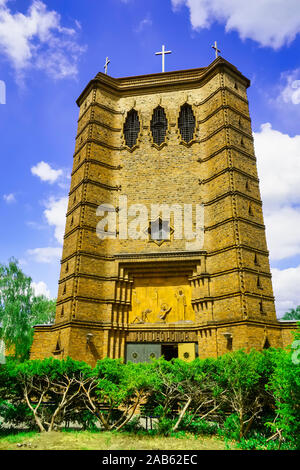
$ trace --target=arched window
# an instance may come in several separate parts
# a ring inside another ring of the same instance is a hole
[[[135,145],[137,140],[140,129],[140,123],[137,111],[133,109],[128,112],[124,125],[124,133],[126,145],[131,148]]]
[[[264,314],[264,311],[262,299],[260,302],[259,300],[259,309],[261,314]]]
[[[162,144],[164,142],[168,123],[167,124],[167,120],[164,109],[160,106],[159,105],[156,109],[155,107],[153,114],[151,122],[151,130],[153,138],[153,141],[158,145]]]
[[[182,139],[187,143],[191,141],[193,137],[195,128],[195,117],[192,108],[189,104],[185,103],[181,108],[178,121],[178,125],[181,135]]]

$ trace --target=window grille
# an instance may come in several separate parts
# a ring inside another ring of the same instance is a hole
[[[140,129],[140,123],[137,111],[133,109],[132,110],[128,112],[124,126],[124,133],[126,145],[131,148],[135,145],[137,140]]]
[[[152,240],[161,240],[170,239],[170,228],[169,221],[167,220],[163,220],[159,218],[154,221],[152,221],[150,227],[149,226],[149,231]]]
[[[195,119],[192,108],[189,104],[185,103],[181,108],[179,117],[178,121],[178,125],[181,135],[182,139],[187,143],[191,141],[193,137],[195,129]]]
[[[155,107],[153,114],[151,122],[151,130],[153,138],[153,141],[158,145],[159,145],[164,142],[167,128],[167,120],[164,109],[160,106],[159,105],[156,109]]]

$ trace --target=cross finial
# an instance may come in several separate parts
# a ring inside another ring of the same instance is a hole
[[[218,58],[218,53],[222,53],[221,52],[218,48],[217,43],[217,41],[215,41],[213,46],[211,47],[215,50],[216,58]]]
[[[104,66],[105,72],[105,74],[107,74],[108,64],[110,63],[110,59],[109,61],[108,57],[106,57],[106,61]]]
[[[154,55],[162,55],[162,72],[165,72],[165,54],[169,54],[173,52],[171,51],[166,51],[165,49],[165,45],[162,45],[162,51],[154,53],[156,54]]]

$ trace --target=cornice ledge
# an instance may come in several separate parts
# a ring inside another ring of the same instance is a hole
[[[80,106],[86,96],[93,88],[97,88],[100,84],[107,88],[111,88],[113,92],[122,93],[130,92],[136,88],[145,88],[143,89],[156,88],[166,86],[176,86],[189,83],[196,83],[204,80],[210,75],[219,70],[221,72],[227,69],[237,75],[244,83],[247,89],[250,85],[250,80],[243,75],[235,66],[221,57],[219,57],[206,67],[182,70],[136,76],[116,78],[112,77],[101,72],[98,73],[95,78],[90,81],[76,101],[77,105]]]
[[[175,258],[176,262],[176,258],[185,257],[193,258],[198,257],[202,255],[206,255],[207,252],[204,249],[199,251],[180,251],[172,252],[174,251],[167,252],[163,252],[129,253],[119,253],[114,255],[115,259],[123,260],[130,259],[141,259],[146,258],[144,259],[155,258]]]

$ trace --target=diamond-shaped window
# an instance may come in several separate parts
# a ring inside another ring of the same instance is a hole
[[[170,225],[170,221],[168,220],[164,220],[160,217],[158,217],[158,218],[152,221],[151,220],[149,227],[144,232],[149,234],[149,241],[155,243],[159,246],[166,241],[170,240],[171,236],[174,232],[173,228]]]

